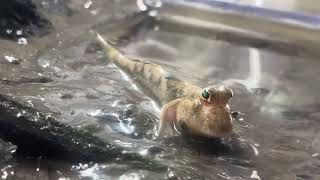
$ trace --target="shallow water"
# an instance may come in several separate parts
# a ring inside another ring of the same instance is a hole
[[[316,76],[320,73],[318,57],[302,57],[291,55],[286,55],[209,39],[202,38],[196,33],[188,35],[164,31],[156,24],[142,23],[127,31],[121,22],[126,20],[123,15],[137,10],[134,3],[123,1],[112,3],[113,9],[106,13],[101,7],[107,7],[111,4],[101,1],[94,1],[91,8],[83,8],[83,4],[73,2],[69,5],[77,10],[74,16],[64,19],[51,14],[57,28],[53,34],[42,39],[30,38],[29,45],[20,47],[21,52],[17,52],[15,42],[3,42],[12,46],[11,50],[2,50],[25,58],[21,64],[16,65],[4,62],[0,65],[6,66],[9,74],[18,71],[27,77],[41,74],[53,79],[47,83],[20,83],[16,80],[13,88],[2,84],[2,89],[37,106],[44,111],[48,110],[59,113],[63,122],[92,132],[100,138],[110,140],[133,151],[161,162],[169,166],[167,172],[157,172],[135,169],[125,164],[115,162],[97,163],[72,163],[59,160],[36,158],[7,158],[0,161],[0,174],[3,179],[153,179],[296,179],[320,179],[320,134],[319,130],[320,114],[319,78]],[[169,137],[160,142],[152,141],[158,119],[158,110],[154,102],[143,93],[143,88],[137,88],[133,81],[105,59],[103,54],[92,40],[90,29],[97,30],[114,41],[124,54],[131,57],[144,59],[161,64],[167,71],[179,78],[203,87],[218,83],[230,86],[235,93],[231,103],[231,109],[245,114],[235,119],[235,132],[230,139],[216,140],[198,140],[181,137]],[[117,28],[122,28],[126,35],[118,39],[119,33]],[[120,23],[115,29],[109,27],[113,23]],[[36,54],[30,58],[25,55],[31,52]],[[6,78],[5,72],[0,74]],[[7,155],[13,149],[8,149]],[[99,16],[94,15],[96,10]],[[36,64],[37,68],[32,67]]]
[[[217,157],[222,161],[212,167],[217,161],[209,161],[206,167],[212,168],[209,172],[216,171],[215,175],[225,173],[225,177],[249,177],[252,171],[257,171],[262,179],[292,179],[296,176],[308,176],[312,179],[319,176],[319,161],[318,157],[319,147],[319,134],[318,130],[319,124],[319,113],[318,78],[314,75],[319,73],[317,60],[277,54],[252,48],[236,46],[231,44],[199,38],[195,35],[191,36],[164,33],[160,31],[150,32],[143,40],[130,44],[125,49],[126,53],[133,57],[140,57],[162,63],[178,77],[203,87],[213,84],[220,83],[228,85],[232,87],[235,95],[231,104],[231,109],[240,111],[246,115],[236,121],[236,137],[232,138],[240,144],[221,156]],[[179,161],[185,160],[185,153]],[[206,158],[211,157],[210,153],[205,155]],[[207,177],[214,178],[215,174]]]

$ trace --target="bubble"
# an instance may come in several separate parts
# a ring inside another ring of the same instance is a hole
[[[19,45],[27,45],[28,43],[26,38],[19,38],[17,42]]]

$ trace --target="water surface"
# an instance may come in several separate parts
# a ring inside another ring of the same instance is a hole
[[[59,113],[63,122],[92,132],[100,138],[107,139],[132,151],[161,162],[169,167],[166,172],[155,172],[137,169],[117,162],[105,162],[71,163],[60,160],[37,158],[7,158],[0,162],[1,168],[0,173],[3,179],[162,179],[313,179],[320,178],[320,134],[318,129],[320,120],[319,87],[319,57],[300,57],[290,53],[286,55],[211,39],[202,38],[198,33],[188,34],[163,31],[160,26],[144,21],[133,28],[126,27],[128,19],[123,17],[137,10],[134,3],[127,1],[108,3],[96,0],[88,9],[82,4],[73,2],[69,5],[78,11],[75,15],[65,19],[52,15],[56,26],[56,32],[42,39],[31,38],[27,46],[20,47],[21,51],[17,51],[15,42],[4,42],[12,49],[3,51],[12,53],[16,56],[26,58],[19,66],[4,62],[9,74],[18,71],[31,76],[40,74],[51,77],[54,81],[43,84],[39,83],[16,83],[13,90],[8,86],[3,86],[4,89],[10,89],[10,93],[35,105],[40,104],[42,108]],[[103,53],[95,43],[90,30],[97,30],[114,42],[117,47],[129,57],[145,59],[162,65],[166,71],[179,78],[203,87],[215,84],[223,84],[231,87],[235,93],[231,103],[231,109],[245,114],[235,119],[235,131],[231,138],[219,140],[201,140],[182,137],[170,137],[158,142],[152,140],[159,117],[159,111],[153,101],[143,93],[143,88],[137,88],[133,80],[105,59]],[[34,56],[28,58],[27,53],[33,52]],[[106,12],[111,3],[113,9]],[[37,64],[37,68],[33,67],[33,63]],[[6,151],[10,155],[11,149]]]

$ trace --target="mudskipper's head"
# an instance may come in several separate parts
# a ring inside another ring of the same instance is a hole
[[[232,126],[231,118],[229,109],[228,104],[233,95],[232,90],[229,88],[222,86],[218,86],[220,87],[209,87],[202,90],[201,99],[203,112],[202,115],[205,115],[206,124],[203,124],[205,130],[207,130],[207,132],[203,133],[210,137],[222,137],[229,136],[232,131],[233,127]],[[212,113],[212,109],[214,112],[216,113]]]
[[[215,107],[219,107],[226,106],[229,102],[232,97],[233,97],[233,93],[231,89],[227,87],[223,86],[219,86],[217,87],[210,87],[206,88],[202,91],[201,98],[207,105],[211,105]]]

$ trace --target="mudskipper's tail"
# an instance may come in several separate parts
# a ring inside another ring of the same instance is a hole
[[[126,57],[120,52],[109,44],[101,35],[97,33],[97,38],[100,43],[103,47],[105,51],[107,58],[127,73],[132,76],[134,80],[138,83],[147,94],[161,105],[165,104],[175,99],[187,96],[192,97],[198,96],[201,92],[201,89],[198,87],[172,77],[168,77],[167,73],[163,69],[160,65],[155,64],[142,61],[143,60],[130,59]]]

